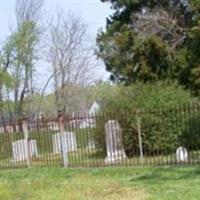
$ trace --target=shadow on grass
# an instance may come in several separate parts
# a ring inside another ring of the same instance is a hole
[[[198,167],[187,168],[187,167],[169,167],[165,168],[156,168],[151,171],[147,173],[142,173],[142,174],[135,177],[131,178],[131,182],[137,182],[135,181],[145,182],[149,182],[153,183],[153,182],[157,183],[161,181],[172,181],[190,179],[200,179],[200,168]]]

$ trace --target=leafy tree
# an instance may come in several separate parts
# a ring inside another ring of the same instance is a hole
[[[147,0],[102,0],[102,2],[110,2],[115,11],[113,15],[107,19],[106,31],[101,30],[97,36],[98,52],[97,51],[98,56],[104,60],[107,70],[112,73],[111,78],[114,81],[119,82],[123,82],[127,84],[131,84],[137,80],[141,80],[145,82],[156,80],[170,79],[177,80],[186,86],[191,88],[196,91],[200,88],[199,73],[199,25],[198,21],[199,17],[199,0],[188,1],[186,0],[165,0],[161,1]]]
[[[9,67],[12,65],[13,61],[13,38],[11,37],[5,41],[1,47],[0,52],[0,86],[1,90],[3,86],[11,87],[12,83],[12,78],[8,71]]]
[[[36,48],[38,43],[39,37],[39,22],[40,12],[43,4],[43,0],[19,0],[16,5],[16,15],[17,27],[15,31],[11,33],[11,34],[4,43],[0,51],[0,90],[1,114],[2,119],[5,113],[7,119],[9,114],[9,119],[14,120],[22,115],[24,108],[25,101],[27,101],[27,97],[33,95],[35,87],[34,86],[35,62],[37,59]],[[29,108],[30,113],[31,108]],[[31,105],[28,106],[31,107]]]
[[[11,90],[7,90],[7,96],[13,95],[14,99],[15,105],[14,113],[12,113],[13,116],[13,114],[17,117],[21,115],[23,111],[23,106],[24,100],[26,95],[31,93],[32,85],[33,68],[34,64],[35,57],[34,50],[38,39],[36,30],[37,30],[35,27],[35,23],[31,21],[27,21],[22,23],[16,32],[12,33],[10,37],[8,39],[9,43],[9,47],[12,52],[13,53],[6,52],[6,56],[10,56],[10,59],[9,64],[8,68],[9,76],[12,76],[13,82],[13,86]]]
[[[4,90],[7,89],[12,88],[13,81],[13,77],[11,75],[8,70],[13,61],[13,51],[12,38],[8,38],[3,44],[0,51],[0,111],[1,113],[4,105]]]

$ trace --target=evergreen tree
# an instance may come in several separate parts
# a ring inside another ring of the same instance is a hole
[[[200,86],[200,81],[198,81],[198,74],[200,74],[199,61],[199,25],[198,25],[200,1],[196,0],[191,1],[185,0],[164,0],[160,1],[156,0],[102,0],[102,2],[110,2],[115,11],[113,15],[107,19],[106,31],[100,30],[97,37],[98,51],[98,56],[104,60],[107,70],[112,73],[111,78],[114,81],[119,82],[123,82],[126,84],[130,84],[137,80],[146,82],[165,79],[178,80],[180,83],[197,91]]]

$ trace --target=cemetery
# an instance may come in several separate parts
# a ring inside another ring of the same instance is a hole
[[[0,200],[139,200],[200,200],[200,50],[200,0],[0,0],[0,163]]]
[[[115,113],[103,113],[99,112],[90,114],[82,114],[80,119],[77,115],[68,117],[64,115],[59,116],[53,120],[45,121],[45,126],[42,125],[40,130],[36,125],[37,121],[32,122],[27,119],[23,122],[22,130],[17,132],[9,132],[0,134],[0,168],[15,167],[53,166],[74,167],[91,167],[114,166],[145,166],[150,165],[154,166],[159,165],[177,165],[198,164],[200,161],[200,147],[199,140],[195,140],[196,136],[195,127],[188,140],[188,133],[184,131],[190,131],[187,126],[191,119],[191,114],[188,119],[186,117],[178,119],[180,126],[176,130],[176,125],[177,121],[168,121],[167,117],[161,119],[161,112],[149,113],[125,113],[123,115]],[[183,135],[178,138],[176,132],[182,130]],[[84,127],[79,125],[89,121],[93,121]],[[151,121],[157,115],[159,115],[159,121]],[[155,139],[149,137],[151,133],[154,135]],[[172,131],[173,134],[169,135],[167,131]],[[169,129],[163,129],[163,124]],[[170,123],[170,125],[164,124],[165,122]],[[194,140],[191,139],[194,133]],[[76,121],[76,123],[71,123],[71,121]],[[169,116],[169,120],[171,120],[171,116]]]
[[[200,174],[199,170],[200,152],[198,147],[192,148],[185,143],[185,147],[176,142],[172,149],[157,149],[153,151],[146,147],[144,133],[145,129],[141,129],[142,125],[142,121],[137,121],[136,126],[138,130],[135,144],[136,148],[131,152],[127,150],[124,136],[129,130],[124,128],[121,116],[109,114],[106,118],[99,113],[95,118],[95,125],[89,126],[82,128],[79,123],[75,126],[67,120],[60,120],[59,116],[55,121],[49,121],[49,125],[39,131],[35,128],[27,129],[28,123],[24,123],[23,130],[17,133],[4,133],[0,134],[0,169],[9,168],[13,170],[0,170],[0,183],[2,180],[4,185],[0,184],[0,199],[5,196],[11,199],[21,198],[21,193],[23,197],[48,200],[54,197],[59,200],[65,199],[76,200],[82,198],[94,199],[94,194],[96,199],[114,200],[118,199],[133,200],[145,200],[150,198],[156,200],[168,200],[169,195],[171,199],[199,199],[199,194]],[[99,126],[104,129],[102,135],[104,139],[99,138]],[[123,119],[132,116],[128,113],[123,115]],[[154,131],[158,128],[158,124],[154,123]],[[101,127],[102,120],[106,122]],[[76,119],[72,118],[70,120],[76,121]],[[13,183],[16,183],[13,189]],[[56,128],[52,128],[55,124]]]

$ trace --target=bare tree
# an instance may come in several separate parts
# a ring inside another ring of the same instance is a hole
[[[57,109],[62,109],[69,113],[70,109],[71,103],[75,103],[72,99],[74,89],[80,86],[82,87],[88,84],[91,79],[91,75],[90,73],[94,67],[94,56],[93,49],[90,44],[89,39],[87,32],[87,26],[80,18],[76,16],[71,13],[65,15],[61,12],[57,12],[57,17],[49,22],[49,30],[48,45],[49,43],[48,59],[52,65],[53,73],[54,85],[56,101]],[[79,99],[84,98],[79,96]],[[85,103],[82,103],[83,108]]]
[[[41,9],[44,3],[44,0],[17,0],[16,6],[15,8],[17,20],[17,24],[19,28],[24,22],[31,21],[35,21],[33,22],[38,23],[40,19],[41,15]]]

